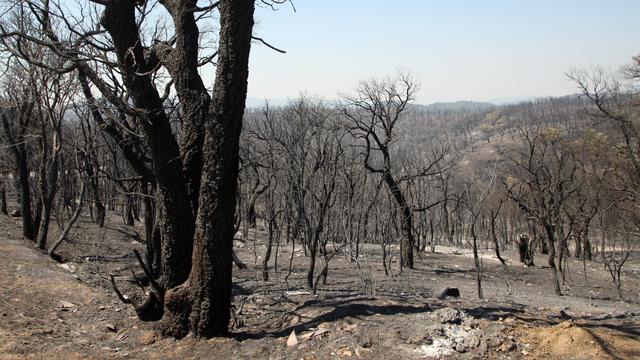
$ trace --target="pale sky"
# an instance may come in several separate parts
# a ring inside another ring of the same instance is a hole
[[[331,99],[354,88],[358,80],[394,73],[398,69],[408,70],[422,82],[417,102],[426,104],[438,101],[472,100],[479,101],[519,97],[559,96],[576,92],[574,84],[566,79],[565,73],[572,68],[598,65],[614,70],[631,61],[632,56],[640,54],[640,0],[526,0],[366,0],[293,0],[297,11],[293,12],[290,6],[282,6],[275,12],[267,8],[257,8],[255,34],[288,52],[279,54],[258,43],[253,45],[250,68],[249,96],[257,98],[278,98],[294,97],[303,92]]]

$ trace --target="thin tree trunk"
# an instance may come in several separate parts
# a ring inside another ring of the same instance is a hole
[[[3,186],[2,190],[0,190],[0,212],[1,212],[6,215],[8,215],[7,205],[6,194],[6,190]]]
[[[496,256],[499,261],[500,261],[502,265],[506,265],[506,261],[501,257],[499,244],[496,231],[496,220],[498,213],[493,211],[491,211],[491,234],[495,249]]]
[[[265,255],[263,259],[262,268],[262,275],[263,281],[268,281],[269,277],[268,272],[268,263],[271,257],[272,246],[273,242],[274,234],[273,235],[275,218],[273,214],[270,214],[270,217],[268,221],[268,242]]]
[[[53,208],[53,203],[57,190],[58,171],[59,151],[57,148],[53,154],[50,168],[46,170],[46,175],[45,184],[43,188],[43,202],[42,200],[43,212],[42,222],[40,225],[40,229],[38,233],[37,247],[43,251],[46,247],[47,240],[50,221]]]
[[[477,216],[476,218],[474,214],[474,219],[471,225],[471,229],[470,229],[473,241],[473,250],[474,262],[476,274],[476,281],[478,298],[483,299],[484,297],[482,287],[482,271],[479,257],[478,253],[477,240],[477,236],[475,230]]]
[[[36,241],[36,226],[39,226],[39,223],[35,224],[32,209],[31,190],[29,178],[29,171],[26,161],[20,163],[18,176],[19,178],[20,208],[22,219],[22,226],[24,239],[25,238],[32,241]]]
[[[558,274],[555,262],[556,253],[555,244],[555,234],[552,226],[546,225],[545,229],[547,233],[547,239],[549,252],[548,257],[548,263],[551,269],[552,277],[552,285],[555,295],[562,296]]]
[[[85,183],[80,173],[78,171],[78,177],[80,184],[80,191],[79,204],[76,208],[72,216],[57,240],[50,248],[48,251],[48,255],[53,258],[56,258],[55,251],[62,243],[66,238],[76,222],[80,215],[82,210],[83,198],[85,190]]]
[[[128,226],[134,226],[133,206],[133,202],[134,200],[132,195],[127,194],[125,195],[124,214],[124,224]]]

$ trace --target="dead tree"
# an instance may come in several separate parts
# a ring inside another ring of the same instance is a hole
[[[164,320],[169,334],[180,337],[190,331],[197,336],[213,336],[225,334],[228,330],[231,307],[231,278],[237,181],[239,161],[239,142],[246,99],[249,55],[252,36],[254,4],[251,0],[237,1],[222,0],[217,4],[220,15],[220,33],[218,55],[213,97],[208,111],[202,156],[203,160],[202,186],[199,192],[198,226],[194,242],[193,263],[189,277],[185,283],[169,291],[166,295],[166,304],[168,317]],[[193,13],[181,2],[176,2],[183,16],[193,17]]]
[[[147,3],[130,0],[90,0],[91,6],[79,9],[79,16],[59,13],[64,6],[49,0],[26,0],[17,5],[16,14],[27,17],[40,31],[27,35],[18,27],[0,27],[0,40],[9,53],[43,67],[27,54],[21,53],[17,43],[31,43],[51,50],[60,59],[54,71],[65,74],[75,72],[86,78],[108,106],[92,101],[100,112],[107,113],[115,109],[139,126],[149,152],[151,167],[133,161],[131,166],[142,172],[151,171],[159,210],[161,239],[160,280],[146,303],[152,314],[143,310],[146,321],[163,318],[167,333],[179,337],[190,331],[197,336],[223,335],[228,330],[231,295],[231,267],[238,160],[238,143],[245,103],[248,71],[248,56],[252,37],[254,0],[224,0],[201,8],[189,0],[172,0],[160,2],[173,24],[172,32],[157,28],[157,21],[149,21]],[[212,11],[218,11],[220,20],[218,49],[207,54],[197,20],[207,21]],[[209,94],[199,73],[199,67],[212,62],[215,56],[217,65],[213,96]],[[179,101],[180,137],[175,133],[170,120],[173,109],[164,105],[174,88]],[[126,157],[128,143],[105,130],[114,139]],[[99,24],[91,22],[95,13],[101,13]],[[196,213],[199,218],[196,232]]]
[[[42,250],[46,250],[48,237],[48,232],[55,198],[57,194],[60,159],[63,144],[62,131],[66,113],[69,109],[71,98],[75,93],[74,84],[70,76],[63,75],[42,70],[38,72],[41,76],[36,80],[39,84],[37,93],[40,100],[40,130],[39,145],[41,152],[41,161],[39,173],[39,184],[42,201],[42,219],[38,233],[37,247]]]
[[[551,269],[552,285],[556,295],[562,295],[560,287],[558,261],[561,258],[557,255],[563,240],[560,235],[560,228],[562,224],[562,211],[569,200],[577,191],[576,180],[577,165],[572,151],[564,145],[561,135],[557,129],[541,128],[534,127],[521,130],[523,145],[520,149],[506,156],[508,166],[503,172],[502,182],[509,197],[525,216],[532,221],[536,222],[544,231],[549,250],[548,262]]]
[[[75,209],[73,214],[67,223],[64,227],[60,235],[57,240],[48,250],[48,255],[54,259],[59,260],[59,256],[55,252],[60,245],[66,240],[71,230],[80,216],[83,209],[83,199],[85,192],[85,182],[83,176],[83,170],[78,156],[76,154],[76,167],[75,171],[77,175],[78,181],[80,185],[79,194],[78,198],[79,202]]]
[[[493,187],[496,174],[496,167],[489,166],[486,173],[480,171],[479,175],[477,175],[467,184],[464,198],[465,202],[465,208],[469,215],[470,219],[470,233],[472,240],[474,261],[474,265],[476,273],[476,279],[477,293],[479,300],[484,298],[482,287],[482,267],[481,260],[478,253],[478,237],[476,227],[479,218],[484,209],[485,203],[490,194]]]
[[[506,198],[501,196],[496,208],[494,203],[494,207],[490,211],[490,224],[491,238],[493,242],[495,251],[496,257],[502,265],[506,265],[505,259],[501,257],[500,251],[500,247],[497,234],[497,229],[496,222]]]
[[[413,212],[399,183],[399,176],[392,160],[392,147],[397,123],[409,103],[413,101],[418,88],[416,83],[406,74],[400,74],[395,78],[389,78],[381,80],[372,80],[360,83],[354,96],[343,96],[343,113],[347,120],[347,128],[355,138],[365,143],[363,163],[367,170],[376,174],[380,174],[402,213],[401,229],[402,233],[401,248],[401,266],[412,270],[414,266],[413,252],[415,244],[413,229]]]
[[[22,220],[22,232],[25,239],[36,241],[40,227],[41,219],[42,202],[35,189],[32,182],[32,175],[38,162],[38,133],[42,124],[42,98],[38,96],[39,92],[43,87],[38,81],[42,79],[44,71],[28,62],[23,62],[14,57],[7,61],[7,71],[2,79],[0,118],[4,143],[7,147],[9,161],[16,179],[16,187]],[[24,44],[22,49],[39,61],[43,61],[44,51],[28,44]],[[21,25],[19,20],[11,18],[9,23],[16,25]]]

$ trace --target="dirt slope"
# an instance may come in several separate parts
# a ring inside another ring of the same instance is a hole
[[[157,336],[152,324],[138,322],[129,306],[117,301],[108,283],[108,274],[116,274],[124,292],[132,294],[141,291],[127,281],[136,265],[128,255],[132,248],[144,248],[143,244],[133,241],[114,226],[106,230],[97,228],[85,221],[70,243],[62,248],[66,264],[58,264],[18,237],[18,220],[0,217],[0,359],[214,359],[317,359],[340,358],[367,359],[419,359],[426,358],[499,359],[528,358],[631,359],[640,357],[640,323],[633,313],[636,303],[626,303],[617,314],[611,312],[619,302],[606,302],[588,313],[583,307],[568,314],[576,320],[567,322],[559,312],[560,306],[549,298],[547,308],[514,302],[505,295],[485,301],[474,300],[467,288],[473,288],[472,274],[467,274],[464,265],[470,260],[462,254],[434,254],[418,263],[420,270],[405,276],[385,277],[378,272],[372,275],[378,289],[367,293],[359,287],[358,274],[353,272],[354,265],[343,259],[336,260],[330,271],[330,282],[316,297],[300,288],[284,288],[282,271],[273,273],[274,280],[268,284],[256,279],[260,269],[254,263],[250,246],[238,247],[239,254],[250,266],[249,270],[235,271],[235,303],[237,320],[231,337],[206,340],[188,338],[178,341]],[[428,287],[436,282],[432,279],[452,282],[464,289],[462,300],[439,301],[430,297]],[[289,281],[296,284],[304,275],[305,257],[295,255],[294,272]],[[533,294],[544,293],[542,286],[523,284],[523,289],[534,287]],[[545,302],[545,296],[538,295],[535,304]],[[289,257],[283,248],[283,259]],[[583,304],[582,299],[570,303]]]

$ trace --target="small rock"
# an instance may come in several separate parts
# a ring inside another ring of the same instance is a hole
[[[428,336],[424,338],[424,344],[428,345],[432,345],[434,342],[434,340],[432,336],[428,335]]]
[[[139,341],[141,345],[146,346],[153,344],[156,340],[156,335],[154,332],[148,331],[142,335],[140,336]]]
[[[76,271],[76,267],[71,264],[65,263],[57,265],[67,271],[72,272],[72,273]]]
[[[560,324],[560,326],[561,328],[566,329],[570,328],[574,326],[573,321],[565,321]]]
[[[357,324],[348,324],[344,327],[344,331],[352,333],[356,331],[354,330],[357,330]]]
[[[70,302],[66,301],[62,300],[64,301],[59,301],[57,308],[60,311],[68,311],[73,312],[77,311],[77,306],[74,304]]]
[[[295,330],[293,330],[288,338],[286,343],[287,347],[292,347],[298,344],[298,341],[296,335]]]
[[[117,329],[115,325],[111,323],[108,323],[105,325],[107,329],[108,330],[112,332],[117,332]]]
[[[516,349],[517,347],[517,345],[512,341],[506,341],[499,347],[498,351],[503,352],[510,352]]]
[[[460,292],[458,288],[456,288],[444,287],[438,294],[437,298],[440,300],[444,300],[450,297],[459,298],[460,296]]]

